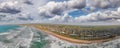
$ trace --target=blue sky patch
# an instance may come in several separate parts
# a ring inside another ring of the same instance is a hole
[[[81,15],[86,15],[88,13],[81,10],[77,10],[72,12],[71,12],[68,14],[74,17],[83,16]]]

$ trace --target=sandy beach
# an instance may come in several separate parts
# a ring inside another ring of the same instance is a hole
[[[86,44],[97,43],[101,43],[112,40],[113,38],[106,39],[98,40],[82,40],[74,39],[72,38],[59,35],[50,31],[42,29],[42,27],[35,25],[32,26],[36,28],[38,29],[39,29],[39,30],[51,35],[56,37],[62,40],[63,40],[73,43],[82,44]]]

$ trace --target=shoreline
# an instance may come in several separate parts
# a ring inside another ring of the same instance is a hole
[[[109,41],[114,39],[115,38],[117,37],[105,39],[97,40],[81,40],[68,37],[60,35],[57,34],[47,30],[43,30],[40,26],[32,25],[34,27],[40,30],[41,31],[51,35],[56,37],[62,40],[67,41],[71,43],[84,44],[99,43],[101,43]]]

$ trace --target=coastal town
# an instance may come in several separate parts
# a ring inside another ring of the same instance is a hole
[[[93,43],[98,42],[104,42],[112,39],[120,35],[120,29],[119,31],[120,27],[120,26],[116,26],[118,25],[114,26],[110,25],[111,26],[86,26],[72,25],[65,25],[51,24],[38,24],[33,26],[39,29],[44,32],[48,32],[46,33],[51,34],[54,36],[57,36],[58,38],[72,42],[83,43],[92,43],[95,42]],[[75,41],[69,40],[69,39],[73,39]],[[65,37],[68,38],[70,38],[68,39],[65,39]]]

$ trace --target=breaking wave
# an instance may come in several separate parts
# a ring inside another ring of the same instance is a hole
[[[116,39],[109,41],[101,43],[97,43],[85,44],[80,44],[72,43],[65,41],[53,36],[40,31],[37,29],[33,27],[24,26],[19,28],[18,28],[14,30],[10,30],[8,31],[10,32],[0,33],[0,48],[120,48],[120,39]]]

